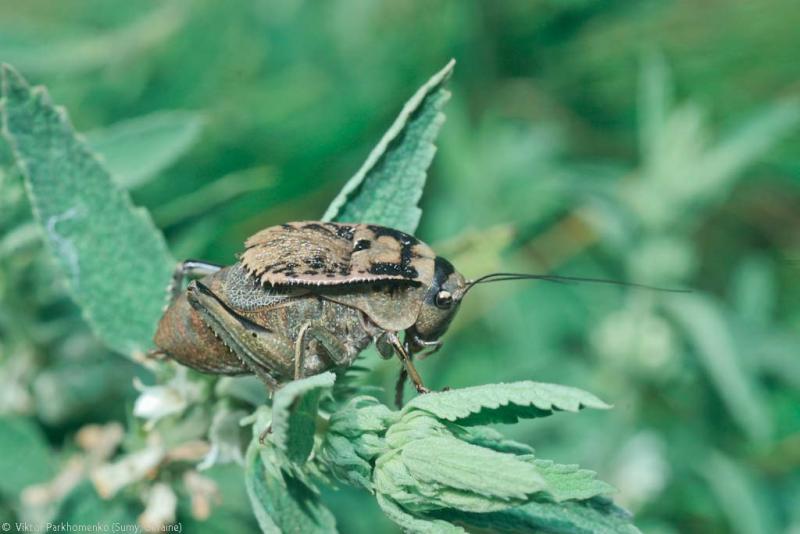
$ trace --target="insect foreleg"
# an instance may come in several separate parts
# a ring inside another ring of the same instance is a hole
[[[405,366],[400,370],[395,386],[395,404],[398,409],[403,407],[404,402],[404,389],[406,381],[408,378],[408,373]],[[413,360],[414,355],[413,348],[411,341],[417,341],[416,336],[410,339],[407,333],[403,342],[406,352],[409,356],[409,360]]]
[[[422,379],[414,366],[409,353],[404,345],[399,339],[395,333],[391,332],[387,332],[385,335],[385,339],[394,347],[396,353],[401,360],[412,382],[419,393],[427,393],[431,391],[424,386]]]
[[[174,271],[167,291],[170,296],[170,302],[174,302],[176,298],[180,295],[184,281],[187,277],[198,278],[213,274],[222,269],[222,266],[197,260],[185,260],[177,265]]]

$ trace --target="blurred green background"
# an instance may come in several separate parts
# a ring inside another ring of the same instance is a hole
[[[12,64],[32,82],[45,85],[107,161],[138,204],[149,208],[176,256],[231,263],[247,235],[270,224],[319,217],[345,180],[355,171],[413,91],[452,56],[458,61],[450,87],[453,93],[423,202],[424,215],[418,234],[470,277],[495,269],[597,276],[695,290],[687,296],[598,286],[527,283],[488,285],[471,293],[439,354],[418,364],[429,385],[438,388],[527,379],[561,383],[587,389],[615,405],[615,410],[519,424],[504,430],[553,460],[589,467],[620,489],[616,501],[636,513],[638,526],[647,532],[800,532],[800,106],[800,67],[796,51],[800,13],[794,0],[668,1],[390,1],[110,2],[106,0],[0,2],[0,60]],[[130,422],[134,375],[148,379],[142,368],[104,349],[84,326],[43,247],[6,146],[0,141],[0,408],[5,429],[0,436],[0,520],[35,516],[26,487],[61,475],[76,449],[76,433],[90,423]],[[224,496],[205,525],[192,518],[182,493],[179,515],[189,532],[254,525],[236,465],[216,469]],[[100,500],[86,482],[70,492],[38,503],[63,519],[139,514],[141,503]],[[346,491],[326,495],[343,533],[394,531],[368,496]],[[368,356],[369,381],[391,388],[399,365]]]

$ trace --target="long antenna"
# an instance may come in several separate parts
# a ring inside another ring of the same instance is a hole
[[[664,288],[641,284],[608,279],[584,277],[565,276],[554,274],[536,274],[514,273],[491,273],[467,282],[467,287],[465,293],[478,284],[516,280],[540,280],[558,283],[593,283],[631,287],[663,292],[682,293],[688,293],[692,290],[684,289]]]

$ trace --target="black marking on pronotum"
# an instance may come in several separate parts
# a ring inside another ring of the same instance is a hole
[[[326,260],[324,256],[320,254],[317,254],[306,260],[306,264],[313,269],[317,270],[324,269],[326,265]]]
[[[332,236],[333,233],[331,229],[318,223],[308,223],[303,226],[303,229],[312,230],[327,234]]]
[[[418,272],[416,268],[410,265],[413,253],[412,248],[420,242],[412,236],[403,232],[393,229],[375,225],[368,225],[368,229],[374,232],[376,239],[385,236],[395,239],[401,246],[399,263],[385,262],[374,262],[369,269],[369,273],[377,275],[387,275],[400,276],[410,279],[418,278]]]
[[[447,260],[441,256],[437,256],[434,261],[434,269],[433,286],[437,288],[437,289],[442,286],[449,276],[455,272],[454,266]]]
[[[345,239],[349,241],[352,241],[354,237],[354,230],[352,226],[344,225],[332,225],[335,229],[336,235],[341,238]]]

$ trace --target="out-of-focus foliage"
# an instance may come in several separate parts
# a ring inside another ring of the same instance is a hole
[[[621,490],[614,498],[636,513],[638,526],[653,532],[775,532],[800,526],[800,414],[800,128],[797,124],[796,8],[793,0],[738,2],[351,2],[117,2],[72,0],[19,2],[0,4],[0,61],[7,61],[65,105],[79,131],[103,132],[165,113],[189,121],[161,129],[159,170],[132,139],[116,160],[136,203],[150,208],[174,255],[229,263],[247,235],[268,224],[319,216],[397,113],[399,104],[450,56],[459,62],[450,86],[453,96],[425,194],[419,233],[471,277],[491,269],[562,272],[691,287],[695,294],[675,296],[596,287],[528,283],[487,285],[471,292],[439,353],[418,366],[432,387],[457,387],[529,379],[577,385],[616,405],[615,410],[517,424],[513,438],[537,444],[537,453],[560,462],[578,461]],[[152,381],[140,368],[102,348],[83,324],[42,246],[7,146],[0,142],[0,397],[3,432],[31,442],[25,454],[42,456],[34,473],[24,459],[3,465],[3,479],[39,483],[59,472],[62,483],[1,490],[0,520],[43,517],[134,520],[141,511],[124,495],[101,501],[90,484],[67,485],[105,462],[134,396],[131,377]],[[238,467],[231,464],[175,481],[179,517],[192,532],[256,528]],[[322,494],[343,532],[392,531],[373,501],[344,491]],[[369,356],[369,382],[391,388],[398,365]],[[222,382],[238,395],[257,399],[260,390]],[[59,511],[47,509],[67,486],[71,493]],[[175,442],[186,441],[192,426],[174,427]],[[185,396],[206,397],[209,391],[188,391]],[[219,456],[233,450],[217,442]],[[216,420],[219,429],[237,417]]]

